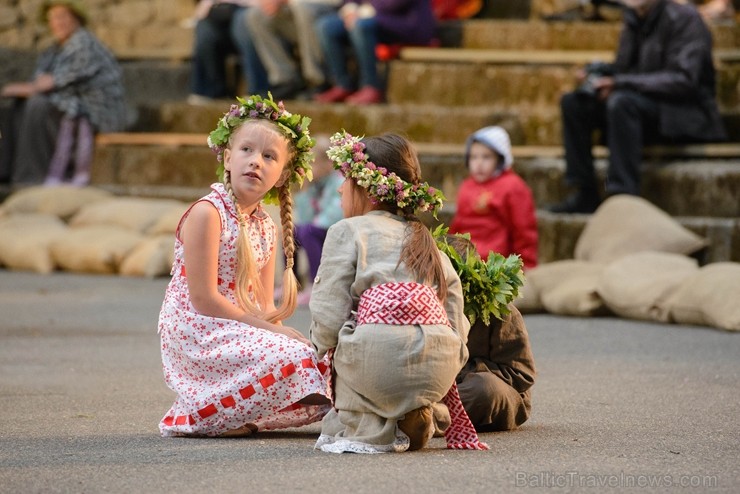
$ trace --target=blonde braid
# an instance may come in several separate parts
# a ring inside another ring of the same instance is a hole
[[[297,304],[297,293],[298,283],[293,269],[295,248],[293,216],[292,210],[293,202],[289,184],[286,183],[278,189],[278,195],[280,206],[280,214],[283,242],[283,248],[286,260],[285,261],[286,266],[283,275],[283,298],[279,306],[276,311],[274,320],[282,320],[291,316],[295,311]]]
[[[239,226],[239,230],[237,238],[237,263],[235,285],[235,292],[238,303],[241,309],[255,315],[264,317],[264,311],[258,307],[264,305],[264,290],[257,272],[247,228],[247,224],[239,206],[232,188],[230,178],[230,173],[225,170],[224,179],[225,188],[234,205],[237,215]],[[254,293],[254,300],[262,302],[259,305],[253,302],[249,295],[250,284]]]

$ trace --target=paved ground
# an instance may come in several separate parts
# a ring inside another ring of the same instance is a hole
[[[0,271],[0,492],[181,492],[300,492],[305,493],[368,492],[508,492],[530,489],[621,491],[632,486],[655,492],[739,492],[740,482],[740,335],[704,328],[639,323],[616,319],[573,319],[539,315],[526,317],[540,374],[534,390],[534,417],[517,432],[484,435],[491,452],[446,451],[442,439],[434,439],[431,448],[420,452],[371,456],[326,454],[311,450],[319,428],[314,426],[242,439],[163,439],[158,436],[157,423],[174,398],[162,380],[155,323],[166,281],[62,274],[47,276]],[[298,328],[307,329],[308,312],[302,308],[291,322]]]

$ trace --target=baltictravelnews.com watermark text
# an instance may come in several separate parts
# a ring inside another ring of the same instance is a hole
[[[716,488],[719,484],[718,476],[714,475],[636,474],[621,472],[617,474],[586,474],[575,471],[560,473],[542,471],[534,473],[522,472],[515,472],[515,487],[555,487],[566,488],[573,487],[596,488],[627,488],[631,487],[642,488],[650,487],[671,488]]]

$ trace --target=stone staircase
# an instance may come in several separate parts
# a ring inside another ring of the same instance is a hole
[[[342,104],[324,105],[301,101],[289,102],[289,110],[312,116],[312,133],[331,133],[343,127],[352,133],[371,135],[390,130],[406,134],[417,144],[426,180],[441,187],[450,201],[440,219],[447,220],[454,207],[457,185],[465,175],[463,143],[468,134],[485,125],[502,125],[511,133],[517,170],[533,189],[538,207],[561,199],[566,192],[561,179],[564,171],[560,134],[559,95],[573,87],[572,69],[594,59],[610,59],[620,30],[620,23],[564,23],[479,19],[448,26],[458,31],[459,46],[403,49],[399,58],[387,63],[387,104],[361,108]],[[214,178],[215,158],[205,145],[206,136],[230,103],[226,101],[207,106],[190,106],[181,102],[187,92],[187,64],[171,61],[158,62],[125,63],[131,103],[137,108],[133,134],[99,136],[92,183],[122,193],[192,199],[199,197]],[[733,26],[713,27],[720,107],[732,139],[729,143],[646,149],[646,164],[643,174],[643,195],[691,229],[712,239],[712,244],[704,255],[703,261],[740,260],[740,28]],[[541,262],[571,257],[576,240],[588,217],[580,215],[556,215],[538,210]],[[602,174],[607,150],[596,149]]]

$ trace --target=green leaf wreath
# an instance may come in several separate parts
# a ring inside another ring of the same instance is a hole
[[[500,254],[491,252],[487,261],[483,261],[475,250],[470,240],[469,234],[460,234],[450,235],[446,226],[440,225],[432,233],[440,250],[447,255],[461,280],[464,299],[464,312],[472,325],[480,318],[487,326],[491,320],[491,315],[502,320],[504,316],[510,313],[508,305],[520,295],[520,288],[524,285],[523,264],[520,256],[515,254],[505,257]]]

